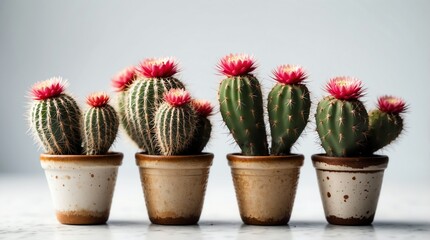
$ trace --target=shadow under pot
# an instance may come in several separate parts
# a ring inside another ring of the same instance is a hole
[[[58,221],[63,224],[81,225],[92,224],[104,224],[108,220],[110,212],[111,204],[116,182],[118,169],[122,162],[123,153],[112,152],[104,155],[57,155],[41,154],[40,159],[41,165],[44,170],[51,194]]]
[[[139,171],[147,210],[150,221],[155,224],[168,225],[188,225],[195,224],[199,221],[203,205],[209,172],[214,156],[212,153],[204,153],[197,155],[181,155],[173,156],[149,155],[138,153],[135,156]]]
[[[304,161],[304,156],[297,154],[282,156],[244,156],[240,154],[228,154],[227,158],[230,166],[241,218],[245,224],[254,225],[284,225],[289,222],[294,202],[301,167]]]
[[[340,225],[368,225],[373,223],[382,184],[384,171],[387,167],[388,163],[388,157],[383,155],[375,155],[367,157],[330,157],[323,154],[316,154],[312,156],[313,164],[316,170],[320,193],[327,221],[331,224]]]

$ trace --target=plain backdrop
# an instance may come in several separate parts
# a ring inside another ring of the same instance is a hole
[[[250,1],[217,0],[159,1],[22,1],[2,0],[0,4],[0,139],[0,173],[35,174],[44,175],[37,157],[42,151],[27,133],[28,127],[26,116],[29,101],[28,92],[33,83],[55,76],[62,76],[69,80],[68,92],[76,96],[84,109],[84,99],[91,92],[103,90],[114,96],[110,81],[113,76],[124,67],[135,64],[147,57],[175,56],[180,62],[180,77],[194,97],[208,99],[218,107],[217,90],[221,77],[217,74],[216,65],[221,57],[230,53],[248,53],[254,55],[258,62],[257,75],[261,81],[266,95],[274,83],[270,78],[272,69],[281,64],[299,64],[305,67],[309,74],[308,86],[315,104],[324,94],[323,86],[332,77],[342,75],[354,76],[362,80],[368,92],[363,99],[369,109],[374,107],[377,96],[388,94],[403,97],[410,107],[405,117],[406,130],[400,139],[382,152],[391,158],[384,181],[409,183],[430,182],[430,88],[430,0],[344,1]],[[213,124],[213,137],[206,150],[216,155],[211,172],[210,182],[230,181],[230,171],[225,157],[227,153],[239,151],[223,123],[218,111],[211,119]],[[301,178],[303,182],[316,182],[310,158],[312,154],[322,152],[314,127],[313,113],[308,128],[293,150],[306,156]],[[121,133],[112,149],[126,154],[118,177],[127,175],[138,176],[133,153],[140,150]]]

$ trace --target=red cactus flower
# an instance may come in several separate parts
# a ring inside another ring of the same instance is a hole
[[[39,82],[33,85],[31,89],[31,91],[32,99],[37,100],[44,100],[55,97],[63,93],[68,82],[64,80],[60,77],[54,77],[47,80]]]
[[[364,95],[364,90],[362,86],[362,82],[358,79],[355,78],[342,76],[343,77],[337,77],[330,79],[330,80],[326,86],[326,91],[328,92],[334,97],[338,99],[345,100],[349,100],[358,99]]]
[[[228,77],[235,76],[245,75],[250,73],[256,69],[256,64],[254,59],[252,56],[245,54],[229,54],[221,59],[220,62],[217,67],[219,72],[224,75]]]
[[[170,57],[166,57],[168,58],[151,58],[143,60],[136,69],[139,72],[143,75],[148,78],[164,78],[173,76],[175,74],[179,71],[178,68],[176,60]]]
[[[207,117],[211,115],[213,110],[213,107],[209,101],[205,100],[193,100],[191,103],[194,109],[197,113],[199,115],[206,118]]]
[[[190,102],[191,101],[191,97],[189,92],[184,90],[185,89],[171,89],[166,93],[164,95],[164,100],[172,106],[175,107],[179,107],[184,105]]]
[[[90,94],[87,98],[86,103],[92,107],[96,107],[95,108],[99,107],[103,107],[107,105],[110,99],[110,97],[104,92],[98,92]]]
[[[112,85],[114,88],[116,92],[121,92],[126,90],[136,78],[137,74],[136,72],[136,68],[134,66],[130,66],[124,69],[112,78]]]
[[[283,65],[276,67],[278,68],[273,71],[273,78],[277,81],[282,84],[295,84],[299,83],[307,78],[307,76],[304,70],[301,66],[296,65],[292,65],[286,64],[288,65]]]
[[[378,98],[378,109],[382,111],[383,112],[395,114],[406,112],[407,108],[405,101],[402,99],[397,97],[385,95]]]

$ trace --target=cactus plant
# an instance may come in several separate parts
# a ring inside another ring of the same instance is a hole
[[[221,82],[219,88],[219,101],[221,114],[223,119],[242,151],[243,155],[268,155],[268,151],[266,131],[264,119],[262,93],[259,81],[252,73],[256,67],[255,61],[251,56],[244,54],[231,54],[222,58],[218,66],[219,72],[226,77]]]
[[[268,113],[272,139],[271,152],[274,155],[285,155],[290,154],[290,150],[293,144],[295,143],[307,124],[310,110],[311,103],[308,88],[302,83],[307,77],[302,67],[294,65],[282,65],[273,71],[273,77],[277,82],[270,92],[268,99]]]
[[[191,100],[190,94],[183,89],[171,89],[166,93],[164,95],[164,102],[160,105],[155,114],[155,131],[161,153],[164,155],[178,155],[184,152],[191,142],[195,133],[197,120],[196,113],[190,104]]]
[[[212,125],[208,117],[212,114],[213,108],[209,101],[203,100],[192,100],[191,105],[196,113],[197,117],[196,128],[195,133],[192,139],[188,149],[186,152],[189,154],[194,154],[201,153],[207,144],[211,136]]]
[[[132,83],[128,91],[128,99],[125,103],[126,115],[129,116],[129,124],[133,130],[130,134],[131,138],[135,140],[139,147],[146,150],[148,154],[154,155],[159,154],[160,147],[157,144],[157,140],[155,134],[155,124],[154,120],[156,110],[163,101],[163,95],[169,90],[173,88],[184,88],[184,85],[177,79],[173,77],[178,71],[177,62],[171,58],[160,58],[158,59],[147,59],[140,63],[140,65],[135,69],[144,76],[136,80]]]
[[[33,101],[30,112],[30,124],[32,131],[43,147],[47,154],[82,154],[80,125],[81,119],[81,112],[74,98],[64,92],[67,82],[60,77],[54,77],[36,84],[31,88],[31,93]]]
[[[109,96],[103,92],[93,93],[87,97],[87,104],[91,107],[84,113],[83,130],[83,142],[85,153],[88,155],[95,155],[107,153],[115,139],[118,131],[119,123],[118,117],[116,112],[112,106],[108,104],[109,100]]]

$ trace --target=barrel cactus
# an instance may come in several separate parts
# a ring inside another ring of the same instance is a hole
[[[213,107],[208,100],[192,100],[191,105],[195,112],[197,117],[195,134],[192,139],[187,151],[185,151],[189,154],[194,154],[201,153],[209,141],[211,136],[212,125],[208,117],[212,115]]]

